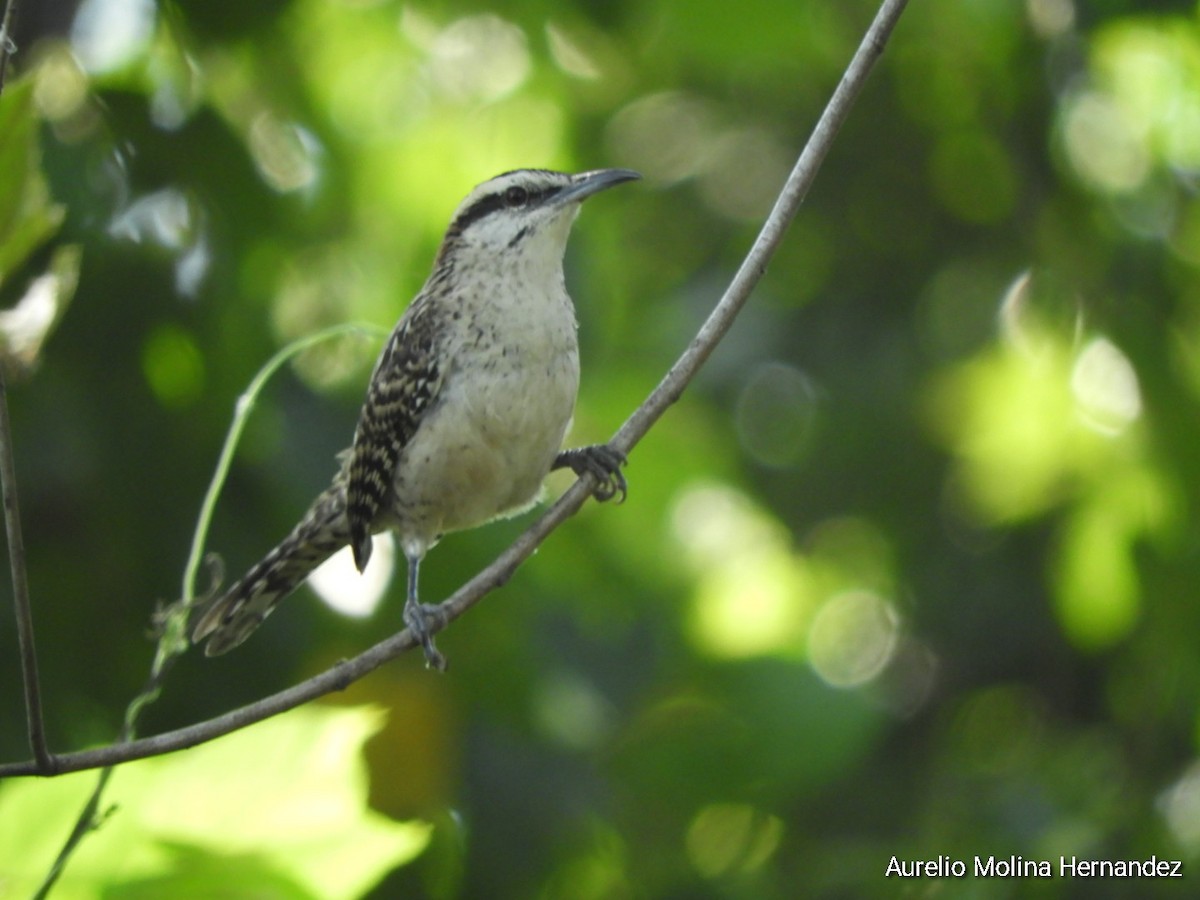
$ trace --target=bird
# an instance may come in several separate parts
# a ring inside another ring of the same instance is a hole
[[[630,169],[608,168],[573,174],[541,169],[510,170],[476,186],[458,206],[435,257],[431,273],[388,337],[374,366],[349,449],[341,453],[333,482],[315,499],[292,532],[207,607],[192,630],[192,643],[204,643],[206,656],[221,655],[240,645],[319,564],[348,544],[360,573],[369,565],[373,534],[391,530],[407,561],[407,582],[403,621],[423,648],[426,666],[443,671],[447,664],[432,635],[446,624],[437,607],[419,602],[419,567],[427,552],[446,534],[522,513],[538,502],[546,475],[562,467],[593,476],[593,495],[600,501],[626,498],[625,456],[605,443],[561,449],[574,415],[580,375],[575,308],[564,284],[563,261],[570,230],[584,199],[641,176]]]

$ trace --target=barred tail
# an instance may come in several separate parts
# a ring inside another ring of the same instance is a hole
[[[350,533],[346,513],[345,487],[340,478],[316,499],[301,521],[288,536],[207,609],[193,630],[192,641],[198,643],[207,639],[205,654],[210,657],[225,653],[242,643],[262,622],[282,599],[289,595],[314,569],[349,541]]]

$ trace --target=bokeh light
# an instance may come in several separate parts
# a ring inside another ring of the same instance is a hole
[[[146,47],[153,33],[156,19],[156,6],[153,0],[85,0],[80,5],[75,17],[71,33],[73,49],[86,70],[94,74],[102,74],[133,62]]]
[[[395,540],[389,531],[373,536],[370,563],[362,573],[357,570],[350,547],[342,548],[309,575],[308,584],[323,602],[339,613],[354,618],[365,618],[374,614],[392,582],[396,566]]]
[[[1200,762],[1193,762],[1171,786],[1163,792],[1159,799],[1159,808],[1175,839],[1191,854],[1200,853]]]
[[[745,804],[713,804],[699,811],[688,826],[686,844],[689,858],[698,871],[707,878],[716,878],[739,872],[751,872],[761,867],[778,848],[784,829],[783,822],[777,817],[763,812]]]
[[[191,405],[202,395],[205,381],[205,370],[204,359],[193,337],[181,328],[173,325],[162,325],[148,335],[142,349],[142,365],[146,380],[157,399],[165,406],[177,408]]]
[[[897,642],[899,619],[891,605],[881,597],[866,591],[851,591],[828,598],[815,613],[808,637],[808,654],[812,667],[822,679],[832,686],[840,688],[851,688],[867,683],[880,674],[891,659]]]
[[[1097,337],[1088,343],[1077,355],[1071,377],[1071,385],[1082,420],[1086,425],[1104,434],[1116,435],[1123,431],[1141,415],[1141,397],[1137,375],[1130,361],[1117,347],[1104,337]]]
[[[770,362],[761,365],[749,373],[735,406],[735,420],[739,439],[743,447],[757,463],[774,468],[787,468],[800,462],[814,442],[819,409],[816,388],[805,374],[795,367],[781,362]]]
[[[691,617],[692,638],[707,652],[728,657],[755,655],[797,647],[812,609],[812,589],[803,561],[792,552],[788,534],[743,495],[728,487],[709,485],[689,488],[676,502],[672,518],[674,534],[698,575]]]

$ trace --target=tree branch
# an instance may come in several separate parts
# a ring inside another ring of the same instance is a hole
[[[43,770],[52,769],[53,763],[46,741],[26,567],[26,558],[20,520],[11,427],[8,411],[6,376],[0,359],[0,494],[3,504],[13,586],[13,598],[27,720],[27,727],[31,750],[39,767]],[[0,23],[0,96],[4,90],[9,56],[17,50],[10,34],[15,25],[17,0],[7,0]]]
[[[8,411],[6,382],[2,361],[0,361],[0,479],[13,587],[13,600],[22,670],[28,733],[32,752],[39,768],[44,771],[51,771],[55,764],[46,744],[37,660],[26,567],[26,557],[20,519],[11,427]]]
[[[689,346],[650,395],[629,418],[613,438],[612,446],[626,454],[672,404],[678,399],[727,332],[762,276],[796,214],[835,138],[906,5],[908,0],[884,0],[878,12],[812,133],[754,243],[726,291]]]
[[[649,396],[615,434],[611,446],[627,454],[682,393],[715,348],[758,283],[798,209],[836,135],[908,1],[885,0],[825,110],[755,242],[730,285],[692,342]],[[191,747],[285,711],[330,692],[340,690],[417,644],[407,629],[379,643],[363,653],[293,687],[213,719],[157,736],[54,757],[54,772],[68,772],[107,766]],[[453,621],[495,588],[505,583],[551,532],[580,509],[594,486],[591,475],[582,477],[493,562],[440,605],[445,622]],[[33,761],[0,765],[0,777],[46,773]]]

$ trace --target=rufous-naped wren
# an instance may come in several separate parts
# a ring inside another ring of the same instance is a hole
[[[213,657],[241,644],[317,566],[348,543],[360,572],[368,565],[374,534],[391,529],[406,558],[408,572],[404,622],[422,644],[428,666],[446,667],[431,635],[443,625],[435,608],[418,600],[418,571],[424,555],[446,534],[519,513],[536,503],[548,472],[563,467],[595,476],[594,494],[602,501],[626,493],[621,454],[604,444],[561,450],[573,416],[580,374],[575,309],[564,285],[563,260],[570,229],[584,199],[640,176],[627,169],[606,169],[576,174],[531,169],[506,172],[476,187],[459,206],[437,253],[431,275],[396,325],[375,365],[349,450],[342,454],[340,470],[288,536],[207,608],[191,635]]]

